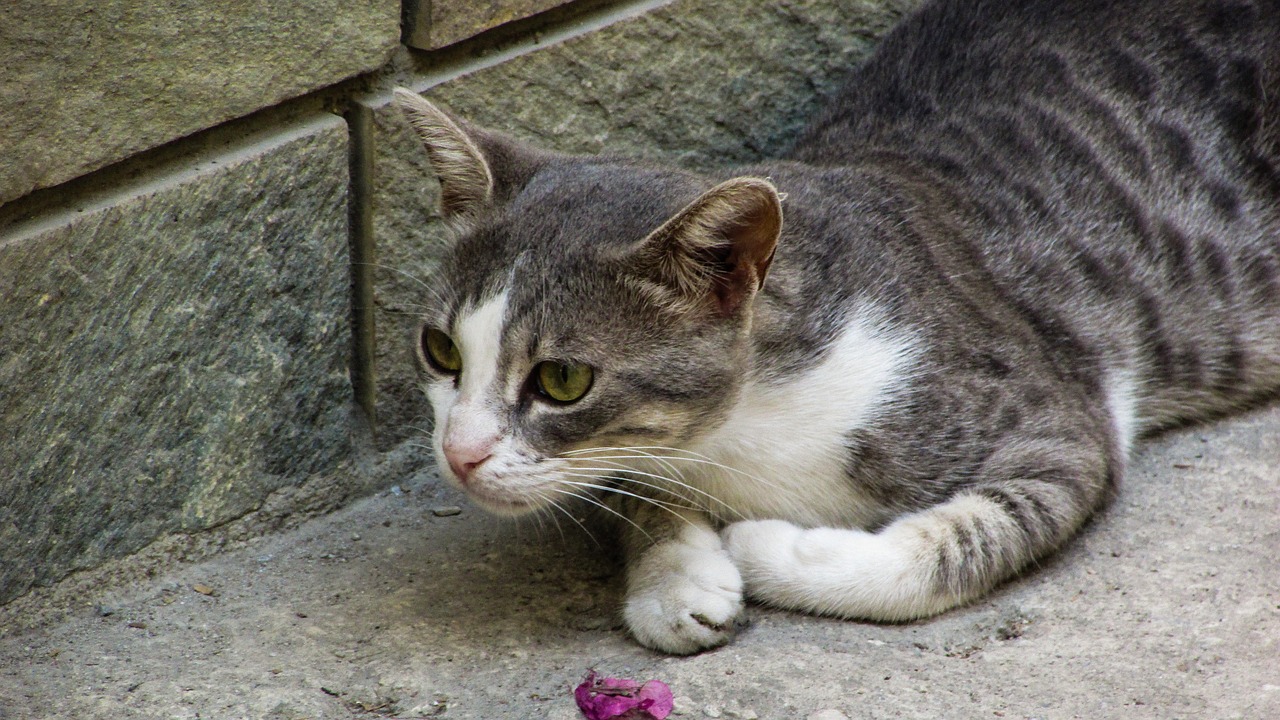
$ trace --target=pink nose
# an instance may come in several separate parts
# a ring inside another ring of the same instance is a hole
[[[462,443],[455,444],[446,440],[443,447],[445,458],[454,474],[460,482],[466,483],[473,472],[492,456],[493,443],[466,444]]]

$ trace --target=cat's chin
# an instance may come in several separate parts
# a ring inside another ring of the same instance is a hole
[[[513,517],[531,513],[545,506],[545,501],[535,498],[526,499],[509,495],[501,496],[494,494],[479,491],[473,488],[464,488],[469,499],[485,511],[495,515]]]

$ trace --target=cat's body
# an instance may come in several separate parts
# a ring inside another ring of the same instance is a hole
[[[494,511],[518,513],[603,487],[610,476],[617,491],[629,558],[626,621],[641,643],[672,652],[691,652],[728,640],[747,595],[782,606],[849,617],[894,620],[926,616],[970,600],[1064,542],[1115,489],[1136,439],[1155,429],[1244,406],[1280,390],[1280,5],[1274,2],[954,1],[931,3],[893,32],[783,161],[702,176],[606,158],[569,158],[538,153],[477,129],[462,129],[420,99],[400,96],[441,177],[445,211],[462,229],[425,324],[445,336],[423,350],[442,472]]]

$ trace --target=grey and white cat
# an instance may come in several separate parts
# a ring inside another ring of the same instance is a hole
[[[621,515],[627,570],[624,619],[639,643],[668,652],[688,653],[725,643],[744,612],[744,596],[775,606],[851,618],[893,621],[929,616],[973,600],[1061,545],[1115,492],[1136,441],[1155,430],[1258,403],[1280,386],[1280,2],[1243,0],[945,0],[929,3],[887,36],[835,101],[779,161],[703,174],[609,158],[547,154],[453,119],[410,91],[397,98],[428,150],[457,239],[429,298],[418,350],[435,416],[434,445],[442,475],[497,513],[552,512],[577,495],[611,503]]]

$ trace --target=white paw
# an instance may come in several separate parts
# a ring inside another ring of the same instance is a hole
[[[726,550],[742,575],[749,592],[775,581],[792,576],[797,570],[796,546],[805,531],[799,527],[783,520],[749,520],[730,524],[720,533]]]
[[[728,643],[744,623],[744,608],[741,576],[726,553],[716,543],[714,548],[674,541],[650,548],[628,571],[628,589],[623,618],[634,637],[644,646],[674,654],[689,654]]]
[[[920,615],[914,609],[923,596],[921,584],[914,576],[910,555],[886,537],[855,529],[823,528],[804,529],[784,521],[762,520],[733,523],[720,533],[726,550],[741,573],[748,595],[754,599],[780,607],[840,616],[895,621]]]

